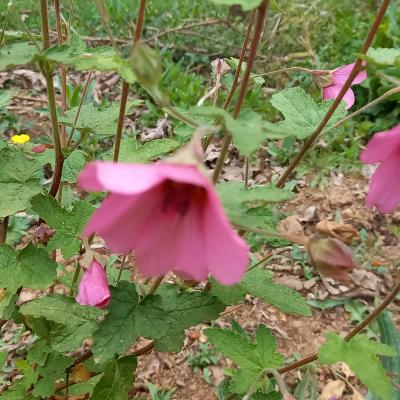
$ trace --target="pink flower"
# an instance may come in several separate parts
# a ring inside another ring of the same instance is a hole
[[[111,297],[106,274],[102,266],[95,260],[93,260],[89,268],[84,270],[83,276],[79,284],[78,294],[75,301],[82,305],[88,305],[103,308],[109,304]]]
[[[326,100],[331,99],[335,99],[339,94],[346,81],[350,75],[355,63],[340,67],[336,69],[331,72],[331,83],[323,87],[323,99]],[[344,95],[343,99],[346,103],[346,109],[351,108],[355,101],[354,93],[350,87]],[[358,84],[364,81],[367,77],[367,73],[364,69],[363,71],[359,72],[353,81],[352,85]]]
[[[35,146],[32,149],[31,148],[32,152],[37,153],[42,153],[46,151],[46,145],[44,144],[39,144]]]
[[[369,142],[366,149],[362,152],[360,158],[362,162],[368,164],[381,162],[372,178],[369,189],[366,202],[368,207],[376,205],[379,210],[384,213],[389,213],[395,210],[400,205],[400,123],[390,130],[376,133]]]
[[[95,232],[104,238],[108,247],[115,253],[126,253],[134,250],[139,271],[145,276],[160,276],[171,270],[185,279],[191,279],[199,281],[206,279],[210,273],[221,283],[229,285],[240,281],[248,263],[248,245],[232,230],[212,185],[196,165],[161,162],[150,165],[103,162],[93,162],[88,164],[78,178],[79,185],[89,191],[106,191],[110,192],[100,207],[92,216],[84,230],[85,236]]]

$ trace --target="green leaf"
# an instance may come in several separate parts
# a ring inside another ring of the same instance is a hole
[[[48,344],[45,339],[39,339],[39,340],[35,342],[31,348],[29,349],[27,357],[27,361],[32,364],[36,364],[40,366],[44,366],[48,357],[48,355],[52,350],[50,346]]]
[[[94,388],[103,376],[103,372],[99,374],[94,376],[89,379],[88,381],[76,383],[69,388],[69,395],[79,395],[87,393],[92,394]]]
[[[51,396],[54,392],[55,388],[55,380],[65,376],[65,369],[73,364],[74,360],[72,357],[69,357],[53,352],[48,354],[48,356],[44,365],[37,368],[37,371],[40,377],[35,386],[33,393],[34,396],[38,396],[47,397]]]
[[[16,145],[12,147],[5,147],[0,150],[0,218],[15,214],[17,212],[25,209],[29,204],[29,200],[35,195],[42,191],[42,187],[40,183],[40,179],[36,173],[42,168],[39,162],[33,159],[29,159]]]
[[[119,109],[120,107],[119,102],[115,102],[107,105],[107,106],[99,108],[91,104],[83,105],[80,112],[78,119],[75,125],[74,123],[78,109],[78,106],[66,111],[64,115],[59,117],[59,122],[68,125],[66,126],[75,126],[75,129],[91,133],[95,133],[101,135],[111,136],[115,135],[119,113]],[[126,109],[126,114],[129,114],[133,108],[141,104],[142,100],[133,100],[128,102]]]
[[[241,284],[247,292],[263,300],[267,303],[272,305],[284,312],[298,315],[311,316],[311,311],[304,298],[300,294],[288,287],[276,284],[271,281],[272,273],[269,271],[255,268],[247,272]]]
[[[161,300],[160,296],[150,296],[139,304],[139,298],[134,284],[126,281],[121,281],[117,287],[111,287],[112,299],[110,304],[107,309],[108,313],[104,320],[99,323],[99,328],[94,337],[94,342],[92,349],[97,362],[102,363],[114,357],[116,354],[125,352],[132,344],[138,335],[144,336],[150,338],[156,338],[160,337],[166,333],[167,328],[163,312],[159,304]]]
[[[44,289],[48,287],[54,282],[56,275],[57,264],[51,259],[43,248],[36,247],[29,243],[25,248],[18,252],[14,251],[12,247],[2,244],[0,247],[0,287],[5,287],[13,293],[20,287],[25,287],[35,289]]]
[[[19,400],[27,398],[26,391],[37,381],[38,375],[31,365],[29,365],[24,359],[20,359],[15,361],[16,367],[23,373],[23,378],[14,380],[10,387],[1,395],[1,400]]]
[[[259,268],[253,268],[246,273],[243,279],[239,284],[232,286],[225,286],[221,285],[216,282],[212,282],[212,286],[211,293],[217,297],[225,304],[235,304],[245,297],[246,293],[253,295],[272,305],[282,311],[287,313],[306,316],[311,316],[311,311],[305,300],[301,295],[290,288],[282,285],[274,284],[271,280],[273,276],[272,272]]]
[[[12,318],[11,317],[15,309],[16,303],[18,299],[19,295],[8,289],[4,290],[5,291],[0,290],[0,319],[8,320]],[[0,257],[0,271],[1,269],[1,255]],[[1,253],[1,246],[0,248],[0,255]]]
[[[26,64],[30,62],[34,56],[34,55],[38,53],[38,50],[35,45],[30,43],[24,42],[22,43],[15,43],[11,45],[5,46],[0,48],[0,72],[6,69],[9,67],[13,67]]]
[[[31,201],[32,208],[39,216],[45,220],[48,225],[56,230],[55,234],[48,243],[47,247],[49,251],[61,248],[64,258],[68,258],[72,257],[79,252],[81,243],[80,236],[82,230],[93,210],[93,206],[89,203],[85,201],[81,201],[75,204],[72,210],[68,211],[60,206],[56,200],[52,196],[46,195],[36,195]]]
[[[253,73],[250,73],[250,78],[255,84],[262,85],[265,81],[261,76]],[[223,59],[230,65],[230,66],[236,70],[239,64],[239,59],[232,57]],[[245,72],[247,67],[247,63],[242,61],[240,75],[243,76]]]
[[[242,112],[236,120],[225,110],[211,106],[204,106],[202,107],[194,107],[190,109],[190,112],[196,115],[218,118],[220,118],[226,130],[232,135],[234,144],[235,144],[243,155],[249,155],[258,149],[262,143],[268,139],[273,139],[282,138],[291,134],[283,131],[275,132],[270,129],[270,125],[273,125],[262,119],[261,115],[252,111]]]
[[[33,300],[21,306],[21,313],[36,318],[44,318],[48,321],[58,324],[59,328],[51,344],[54,349],[60,352],[68,351],[72,351],[81,346],[82,342],[85,338],[91,337],[98,326],[97,319],[100,315],[101,311],[94,307],[82,306],[77,303],[70,297],[59,295],[53,295]]]
[[[128,399],[128,392],[133,383],[134,376],[133,373],[136,368],[137,364],[136,358],[131,355],[129,356],[123,357],[108,363],[101,378],[94,388],[90,400],[124,400]]]
[[[285,116],[284,120],[275,124],[268,123],[268,129],[272,132],[293,136],[302,139],[307,137],[314,132],[326,114],[333,101],[324,101],[318,105],[301,87],[296,87],[283,90],[271,96],[271,104]],[[345,102],[342,101],[324,129],[331,128],[337,122],[345,117],[347,113],[345,109]],[[331,131],[332,136],[335,133]]]
[[[9,106],[14,95],[16,94],[15,91],[11,90],[4,90],[0,91],[0,110]]]
[[[52,61],[61,64],[69,65],[74,63],[78,57],[85,53],[86,49],[86,45],[84,41],[77,35],[73,35],[70,40],[70,42],[62,45],[56,45],[49,48],[44,52],[44,56],[48,61]]]
[[[176,352],[180,351],[183,345],[184,335],[184,330],[201,322],[205,321],[209,321],[218,317],[219,313],[223,311],[225,307],[217,298],[210,294],[205,292],[179,293],[176,288],[169,285],[162,285],[157,291],[162,297],[163,301],[162,310],[165,316],[167,328],[167,332],[162,338],[155,340],[155,348],[160,351]]]
[[[79,174],[83,168],[86,162],[85,153],[79,150],[75,150],[65,159],[63,167],[62,177],[62,181],[65,181],[69,183],[75,183]]]
[[[207,0],[217,5],[225,5],[230,6],[238,4],[242,7],[244,11],[247,11],[253,9],[257,7],[261,4],[262,0]]]
[[[156,158],[163,156],[177,149],[180,145],[180,143],[172,139],[158,139],[143,143],[141,143],[134,139],[130,138],[125,138],[121,141],[119,159],[120,162],[126,162],[145,163]],[[111,160],[113,156],[113,151],[110,151],[104,159]]]
[[[367,53],[365,57],[368,61],[377,64],[387,66],[393,66],[400,67],[400,49],[394,48],[370,48]]]
[[[245,393],[255,382],[266,368],[278,368],[283,364],[284,358],[280,353],[276,352],[276,341],[270,331],[266,326],[260,325],[256,332],[256,342],[251,342],[242,335],[227,329],[219,329],[215,328],[207,329],[205,333],[212,344],[227,357],[236,363],[240,367],[240,371],[233,377],[233,381],[230,389],[236,393]]]
[[[391,384],[377,355],[391,356],[395,355],[393,349],[387,345],[375,342],[370,340],[364,335],[358,335],[349,341],[345,341],[339,336],[333,333],[328,333],[326,336],[326,343],[321,346],[319,353],[319,359],[322,364],[333,364],[340,361],[345,362],[351,369],[370,390],[382,397],[383,400],[391,400]]]
[[[0,351],[0,370],[2,369],[4,364],[6,361],[8,356],[8,352],[6,351]]]

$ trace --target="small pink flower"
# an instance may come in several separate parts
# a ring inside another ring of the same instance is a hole
[[[196,165],[161,162],[150,165],[103,162],[93,162],[88,164],[78,178],[79,186],[89,191],[106,191],[110,192],[100,207],[93,215],[84,229],[85,236],[95,232],[105,239],[108,247],[115,253],[127,253],[134,250],[139,271],[145,276],[160,276],[171,270],[185,279],[200,281],[206,279],[210,273],[220,282],[227,285],[236,283],[241,279],[248,263],[248,245],[232,230],[212,185]]]
[[[88,305],[100,308],[105,308],[109,304],[111,297],[106,274],[102,266],[95,260],[93,260],[89,268],[84,270],[83,276],[79,284],[79,290],[76,299],[77,302],[82,305]]]
[[[339,94],[346,81],[350,75],[355,63],[343,66],[331,71],[331,83],[323,87],[323,99],[326,100],[331,99],[335,99]],[[346,103],[346,109],[351,108],[355,101],[355,97],[354,93],[350,87],[344,95],[343,99]],[[364,81],[367,77],[367,73],[364,69],[363,71],[359,72],[353,81],[352,85],[358,84]]]
[[[46,151],[46,147],[45,144],[39,144],[35,146],[31,149],[33,151],[31,152],[38,153],[42,153]]]
[[[380,163],[372,178],[369,189],[366,202],[368,207],[376,206],[382,213],[389,213],[395,210],[400,205],[400,123],[390,130],[376,133],[369,142],[366,149],[361,153],[360,158],[363,163],[367,164],[376,163]]]

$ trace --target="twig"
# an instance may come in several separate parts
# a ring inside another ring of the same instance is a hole
[[[122,136],[123,123],[125,115],[127,101],[129,88],[129,84],[125,81],[123,81],[121,94],[119,115],[118,119],[116,135],[115,136],[114,153],[113,158],[114,162],[117,162],[119,158],[120,145]],[[138,14],[136,26],[135,33],[133,41],[133,47],[141,38],[145,14],[146,0],[140,0],[140,4]]]
[[[157,289],[162,282],[164,278],[164,275],[163,275],[159,277],[155,279],[155,280],[152,284],[147,294],[147,296],[149,296],[155,293]]]
[[[303,158],[306,153],[311,147],[317,138],[329,121],[355,78],[362,69],[362,59],[357,59],[351,72],[344,85],[323,119],[317,128],[305,142],[300,151],[287,168],[277,183],[277,187],[282,188],[287,179]],[[366,54],[376,34],[378,28],[390,3],[390,0],[384,0],[378,12],[374,22],[370,30],[360,53],[362,54]]]
[[[5,243],[7,235],[9,219],[9,216],[7,216],[3,218],[3,220],[0,225],[0,244],[3,243]]]
[[[356,335],[377,318],[382,311],[395,299],[400,290],[400,280],[394,286],[392,290],[379,306],[376,307],[371,314],[351,331],[344,339],[345,341],[349,341]],[[318,358],[318,352],[313,354],[279,369],[277,370],[281,374],[292,370],[317,360]]]
[[[65,67],[61,65],[59,68],[60,69],[61,87],[61,108],[64,115],[67,109],[67,98],[66,91],[67,93],[66,76],[66,71]],[[60,0],[54,0],[54,5],[56,21],[57,39],[58,45],[62,45],[63,43],[62,27],[61,22],[60,4]],[[64,147],[66,140],[66,126],[62,124],[61,129],[61,142]]]
[[[233,117],[236,118],[240,113],[250,79],[250,75],[253,67],[262,33],[264,29],[264,23],[269,1],[270,0],[263,0],[260,6],[258,7],[254,34],[251,42],[250,49],[247,61],[247,65],[241,84],[237,102],[233,113]],[[231,134],[226,133],[219,158],[216,165],[213,176],[213,182],[216,183],[222,170],[232,138]],[[238,68],[240,70],[239,65]]]

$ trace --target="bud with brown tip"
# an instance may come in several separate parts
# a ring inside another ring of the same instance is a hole
[[[320,274],[325,277],[331,277],[335,279],[344,281],[349,280],[349,272],[357,266],[352,249],[339,240],[331,237],[327,237],[316,235],[311,237],[307,245],[307,249],[311,262]]]

